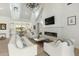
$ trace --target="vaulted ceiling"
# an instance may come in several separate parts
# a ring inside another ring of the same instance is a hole
[[[40,10],[36,10],[40,8],[39,7],[34,10],[29,8],[28,9],[26,5],[28,4],[26,3],[0,3],[0,17],[7,17],[17,20],[15,19],[20,19],[18,20],[22,19],[26,19],[30,20],[32,13],[33,11],[33,13],[36,12],[35,15],[36,13],[35,17],[36,15],[36,18]],[[33,7],[35,6],[30,6]]]
[[[5,17],[10,17],[11,16],[10,9],[10,4],[8,3],[0,3],[0,16]]]

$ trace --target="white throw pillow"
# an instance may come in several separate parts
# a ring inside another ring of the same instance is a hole
[[[16,46],[19,48],[23,48],[23,46],[24,48],[23,43],[20,37],[17,35],[16,42]]]

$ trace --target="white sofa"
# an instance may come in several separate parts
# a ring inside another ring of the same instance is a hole
[[[23,48],[21,48],[21,49],[16,47],[15,40],[14,38],[16,37],[12,37],[8,45],[9,55],[10,56],[32,56],[37,55],[37,45],[36,44],[32,44],[29,40],[26,40],[27,47]],[[29,42],[28,43],[28,41],[29,41]]]
[[[69,46],[58,47],[54,45],[54,42],[48,43],[45,42],[44,45],[44,50],[47,54],[48,52],[48,55],[53,56],[74,56],[74,46],[73,45]]]

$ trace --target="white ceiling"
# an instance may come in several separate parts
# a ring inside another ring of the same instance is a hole
[[[2,16],[2,17],[9,17],[9,18],[12,17],[12,13],[14,13],[13,10],[11,11],[11,4],[10,3],[0,3],[0,16]],[[30,18],[32,13],[32,10],[29,9],[26,7],[26,3],[20,3],[21,5],[20,5],[19,9],[20,8],[20,19],[19,20],[26,19],[30,21]],[[16,3],[15,8],[18,5],[18,3]],[[16,14],[16,13],[15,13]],[[14,15],[14,14],[13,15]]]
[[[0,3],[0,16],[5,17],[11,17],[11,12],[12,14],[10,7],[10,3]],[[22,3],[21,5],[21,9],[20,13],[21,11],[20,18],[26,19],[29,19],[31,14],[30,10],[27,9],[25,3]],[[17,4],[18,4],[18,3],[17,2]]]
[[[10,4],[8,3],[0,3],[0,16],[6,17],[10,17]]]
[[[29,19],[30,19],[32,11],[26,7],[26,3],[22,3],[21,6],[21,11],[20,18]]]

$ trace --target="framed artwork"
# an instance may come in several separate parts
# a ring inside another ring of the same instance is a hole
[[[70,25],[75,25],[76,23],[76,16],[71,16],[67,18],[67,24]]]
[[[0,26],[0,30],[6,30],[6,24],[1,23]]]

